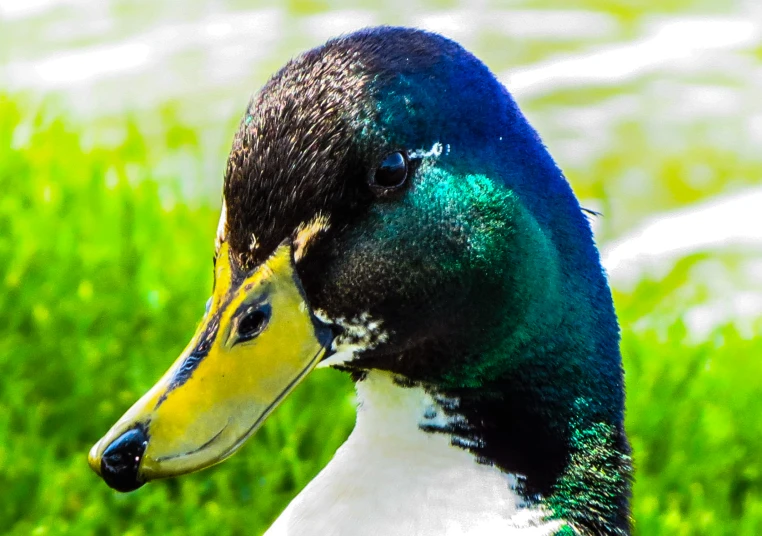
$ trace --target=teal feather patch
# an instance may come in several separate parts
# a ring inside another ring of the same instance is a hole
[[[581,526],[589,526],[591,521],[598,520],[601,525],[609,527],[608,534],[624,536],[630,533],[624,528],[617,528],[611,521],[621,516],[619,501],[623,489],[628,487],[632,472],[632,464],[631,457],[617,449],[617,431],[611,426],[603,423],[585,424],[574,422],[570,444],[572,453],[567,469],[555,485],[555,491],[546,503],[553,513],[553,517],[566,520]],[[578,405],[588,405],[583,401],[578,401]]]

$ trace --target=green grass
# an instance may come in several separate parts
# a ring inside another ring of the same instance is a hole
[[[167,129],[166,143],[158,148],[145,142],[136,125],[121,124],[122,140],[112,148],[83,146],[80,133],[70,122],[31,115],[18,102],[0,97],[0,390],[0,529],[14,535],[260,534],[302,485],[312,478],[350,431],[354,414],[350,380],[334,371],[317,371],[290,397],[242,452],[218,467],[182,478],[153,483],[130,495],[110,491],[87,467],[86,454],[90,447],[175,358],[193,332],[211,286],[211,259],[217,207],[179,202],[183,190],[177,182],[154,179],[159,157],[196,154],[195,133],[179,124]],[[663,303],[685,285],[689,267],[661,281],[643,281],[632,293],[615,296],[624,331],[623,347],[628,387],[628,424],[637,470],[633,510],[639,535],[752,535],[762,533],[762,399],[760,391],[762,340],[743,340],[732,326],[724,327],[704,343],[690,344],[684,327]],[[658,329],[638,323],[645,316],[664,314]],[[675,177],[688,168],[688,160],[668,160]],[[619,147],[625,160],[636,156]]]

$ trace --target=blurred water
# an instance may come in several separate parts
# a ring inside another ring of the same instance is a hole
[[[467,7],[451,9],[426,9],[421,2],[406,3],[402,18],[393,4],[383,9],[339,9],[311,15],[279,7],[241,10],[226,2],[162,2],[160,8],[148,1],[50,0],[0,0],[0,84],[8,90],[62,91],[78,113],[88,116],[145,108],[170,100],[204,96],[208,104],[189,120],[202,120],[217,111],[219,104],[234,95],[239,103],[287,58],[330,37],[365,26],[383,23],[402,23],[437,31],[460,41],[489,63],[514,93],[523,98],[584,85],[612,85],[634,80],[656,72],[688,75],[721,74],[742,84],[752,81],[757,87],[760,77],[758,65],[751,74],[742,53],[758,49],[762,32],[762,11],[751,2],[723,16],[703,14],[645,15],[626,24],[612,14],[582,10],[522,9],[517,1],[513,10],[492,7],[490,2],[469,2]]]
[[[166,162],[167,176],[183,175],[185,196],[219,196],[219,176],[233,128],[250,95],[288,58],[335,35],[373,24],[405,24],[433,30],[458,40],[488,64],[515,96],[569,176],[586,206],[602,210],[607,217],[593,221],[615,284],[636,280],[653,267],[656,256],[673,264],[676,257],[725,245],[740,233],[747,237],[742,245],[752,265],[762,249],[762,229],[747,199],[762,180],[762,2],[682,0],[633,7],[631,2],[613,2],[607,12],[591,0],[575,3],[576,10],[560,0],[434,2],[393,0],[381,8],[370,2],[335,2],[331,11],[321,11],[309,2],[291,2],[286,5],[228,0],[168,2],[113,0],[0,0],[0,89],[26,95],[33,102],[53,99],[61,109],[83,121],[92,140],[120,143],[112,118],[133,116],[147,136],[160,132],[167,112],[200,132],[201,163],[193,159]],[[730,293],[748,314],[760,316],[760,307],[747,307],[750,292],[762,292],[762,281],[735,277],[738,283]],[[684,164],[693,155],[699,162],[689,173],[674,179],[687,193],[675,193],[668,171],[670,157]],[[733,205],[719,216],[709,196],[738,192],[745,211]],[[723,307],[712,307],[693,323],[700,326]],[[700,162],[707,148],[718,154],[716,163]],[[659,168],[649,168],[648,160],[660,160]],[[712,229],[712,241],[707,242],[707,225]]]
[[[491,2],[471,2],[452,9],[433,9],[420,2],[393,3],[382,9],[335,9],[326,13],[308,14],[278,6],[239,10],[233,2],[171,2],[75,0],[0,0],[0,88],[40,95],[59,94],[68,110],[85,119],[129,113],[153,114],[162,103],[172,102],[183,121],[197,127],[215,127],[243,109],[248,96],[286,59],[335,35],[379,23],[404,23],[443,33],[465,44],[488,63],[520,101],[546,138],[550,138],[559,161],[580,166],[606,150],[606,133],[634,116],[658,116],[663,123],[685,123],[709,116],[713,120],[746,118],[739,126],[757,144],[762,141],[762,106],[757,96],[762,85],[762,69],[755,54],[762,42],[762,10],[749,1],[719,16],[686,9],[677,15],[648,13],[626,22],[613,14],[592,10],[529,9],[514,1],[512,9],[494,7]],[[581,106],[532,107],[537,98],[574,89],[616,87],[619,91]]]
[[[488,63],[512,91],[565,165],[583,166],[606,150],[610,131],[629,120],[658,117],[661,130],[708,118],[716,123],[729,119],[753,144],[730,142],[735,149],[755,151],[762,140],[762,105],[757,97],[762,85],[762,70],[756,53],[762,42],[762,11],[750,1],[721,16],[701,13],[656,14],[646,13],[627,23],[613,14],[588,10],[526,9],[517,1],[513,9],[495,8],[488,2],[473,2],[456,9],[427,9],[422,3],[408,2],[401,12],[392,4],[383,9],[337,9],[325,13],[307,14],[279,7],[240,10],[233,3],[200,1],[151,3],[145,1],[51,0],[0,0],[0,87],[15,92],[61,96],[63,107],[84,120],[129,113],[145,115],[145,129],[152,129],[150,118],[163,103],[172,102],[180,118],[192,126],[217,129],[242,110],[248,97],[287,58],[334,35],[378,23],[406,23],[440,32],[465,44]],[[540,97],[580,88],[608,88],[617,88],[618,92],[582,103],[533,106]],[[681,139],[680,135],[666,135],[667,144]]]

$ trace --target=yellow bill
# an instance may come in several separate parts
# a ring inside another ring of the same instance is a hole
[[[274,409],[322,358],[331,340],[330,329],[315,319],[305,299],[295,271],[291,244],[283,243],[270,258],[251,274],[241,274],[231,262],[227,244],[223,244],[219,251],[215,269],[215,287],[207,313],[189,345],[156,385],[134,404],[100,441],[94,445],[89,454],[89,464],[111,487],[123,491],[135,489],[149,480],[183,474],[204,468],[219,462],[235,452],[248,437],[252,435]]]

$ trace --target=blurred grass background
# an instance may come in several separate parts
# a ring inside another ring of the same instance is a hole
[[[171,3],[125,2],[17,2],[1,0],[0,9],[0,315],[0,533],[19,535],[259,534],[330,457],[352,428],[354,409],[351,382],[339,372],[315,371],[238,455],[213,469],[178,479],[156,482],[126,496],[109,490],[86,466],[86,451],[171,363],[195,329],[211,286],[211,260],[225,153],[248,96],[288,57],[352,26],[380,22],[433,26],[464,43],[499,73],[640,38],[660,21],[705,16],[751,19],[760,15],[753,2],[674,0],[659,2],[585,0],[574,5],[587,24],[531,34],[523,30],[459,26],[458,9],[516,9],[519,16],[569,7],[559,0],[529,0],[502,5],[491,2],[393,2],[383,9],[300,1],[277,8],[236,1]],[[686,320],[687,312],[737,291],[760,288],[758,250],[689,251],[658,275],[645,271],[633,285],[614,286],[622,328],[628,396],[627,424],[637,467],[633,511],[638,535],[754,535],[762,533],[762,359],[759,318],[727,318],[698,333]],[[584,204],[605,213],[594,222],[601,245],[625,235],[650,215],[761,185],[762,167],[760,90],[761,39],[756,44],[686,69],[645,73],[614,84],[589,84],[518,95],[518,100],[562,166]],[[93,55],[77,64],[75,54],[119,50],[123,44],[149,44],[149,60],[123,72],[90,70],[84,80],[72,74]],[[179,46],[184,34],[211,19],[211,36],[234,35],[223,16],[266,22],[260,34],[240,36],[258,43],[249,50],[233,39],[214,48],[198,40]]]

